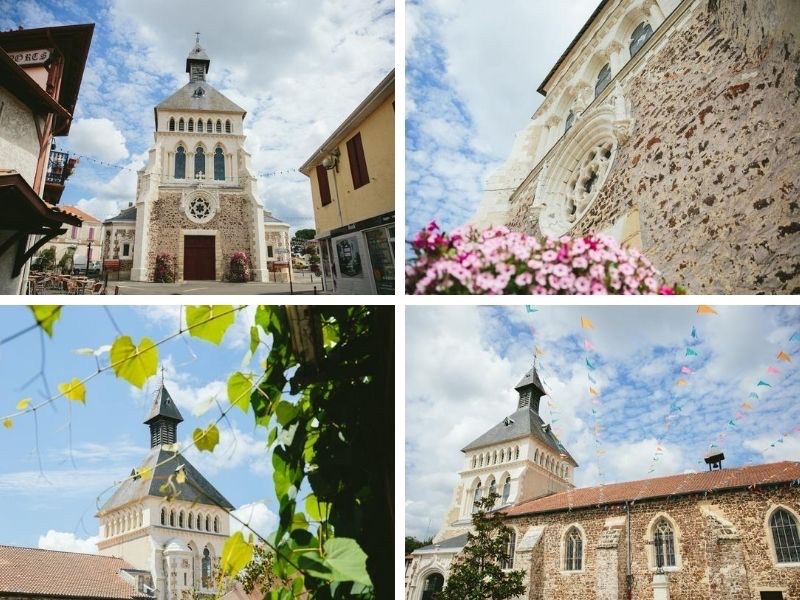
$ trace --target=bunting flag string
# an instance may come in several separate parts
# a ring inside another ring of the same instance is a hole
[[[603,437],[605,430],[602,424],[602,391],[594,374],[597,368],[598,356],[596,346],[588,336],[588,331],[580,344],[584,354],[587,378],[587,391],[590,398],[590,411],[592,419],[591,430],[594,436],[595,448],[595,453],[598,458],[597,464],[600,481],[601,499],[604,490],[605,480],[604,462],[601,458],[607,454],[603,444]],[[580,316],[580,327],[585,330],[595,330],[594,324],[588,317]]]

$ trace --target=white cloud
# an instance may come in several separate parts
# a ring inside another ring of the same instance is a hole
[[[212,453],[198,451],[195,447],[187,448],[183,453],[199,471],[208,476],[224,470],[234,469],[245,464],[251,472],[264,476],[271,477],[272,467],[265,441],[241,430],[234,424],[232,429],[221,422],[218,426],[220,434],[219,443]],[[188,446],[191,440],[187,439],[182,442],[182,446]]]
[[[103,161],[113,163],[126,159],[129,155],[126,145],[125,137],[109,118],[84,118],[75,120],[71,127],[70,134],[66,141],[68,148],[76,153],[90,156]]]
[[[231,513],[264,538],[267,539],[272,532],[277,528],[278,522],[278,516],[273,512],[262,502],[255,502],[242,505]],[[246,538],[250,530],[244,527],[240,522],[231,517],[230,522],[230,532],[242,531]]]
[[[99,536],[93,536],[86,538],[79,538],[75,534],[67,532],[59,532],[51,529],[44,535],[39,537],[37,547],[41,549],[93,554],[98,554],[97,543],[100,539]]]
[[[0,494],[12,497],[22,495],[39,498],[43,495],[57,492],[59,496],[80,497],[89,489],[105,489],[120,477],[119,469],[113,468],[88,469],[33,471],[22,471],[0,474]]]

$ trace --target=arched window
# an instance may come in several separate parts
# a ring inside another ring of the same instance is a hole
[[[492,457],[492,464],[496,464],[497,462],[497,453],[498,452],[494,451]]]
[[[538,449],[536,449],[534,455],[534,463],[538,463],[539,457],[539,453]]]
[[[202,518],[200,514],[198,514],[196,518],[196,526],[197,530],[201,530],[202,528]]]
[[[172,510],[170,512],[170,526],[174,527],[175,525],[175,512],[176,511]]]
[[[652,35],[653,33],[652,27],[646,22],[642,22],[636,27],[631,36],[631,40],[629,48],[630,50],[630,56],[633,57]]]
[[[194,130],[194,122],[193,118],[189,118],[188,123],[188,130],[189,132],[193,132]]]
[[[178,526],[181,528],[185,527],[184,526],[184,513],[182,510],[179,514],[178,522]]]
[[[196,149],[194,161],[194,168],[195,178],[199,178],[205,174],[205,154],[204,150],[200,145]]]
[[[214,532],[218,533],[219,531],[219,519],[220,518],[216,517],[214,519]]]
[[[225,181],[225,170],[224,157],[222,149],[218,147],[215,150],[213,161],[214,161],[214,179],[216,180]]]
[[[206,125],[206,131],[210,133],[213,131],[213,124],[211,120],[212,119],[208,119]]]
[[[175,120],[174,118],[170,118],[169,123],[169,131],[175,131]]]
[[[442,591],[444,584],[444,579],[442,575],[438,573],[433,573],[426,578],[423,585],[422,600],[432,600],[435,593]]]
[[[571,128],[574,123],[575,117],[574,113],[571,109],[566,119],[565,126],[565,134]]]
[[[197,124],[197,131],[199,132],[203,132],[204,128],[203,127],[203,123],[202,119],[198,119]]]
[[[479,457],[479,466],[483,466],[484,458],[482,453]]]
[[[505,450],[503,449],[501,449],[500,456],[500,461],[501,463],[504,462],[505,458]]]
[[[510,476],[507,476],[503,487],[502,493],[501,504],[505,505],[508,501],[510,496],[511,480]]]
[[[565,538],[564,559],[564,569],[567,571],[578,571],[582,570],[582,562],[583,542],[581,532],[577,527],[573,526],[567,532]]]
[[[496,493],[496,481],[493,479],[492,478],[489,488],[489,495],[491,495]]]
[[[672,567],[676,566],[675,550],[674,543],[674,536],[672,527],[668,520],[662,517],[656,521],[653,527],[653,541],[655,552],[655,559],[656,567]]]
[[[166,512],[164,508],[161,509],[160,521],[161,525],[166,525]]]
[[[515,460],[519,459],[519,447],[515,447]]]
[[[778,563],[800,563],[800,536],[797,519],[787,510],[779,508],[770,516],[769,522],[776,555],[776,559]]]
[[[218,119],[216,122],[216,131],[217,133],[221,133],[222,131],[222,125],[221,120]]]
[[[477,458],[478,457],[474,456],[472,458],[472,468],[475,468],[476,466]]]
[[[188,514],[187,520],[187,524],[189,529],[193,529],[194,527],[194,522],[193,515],[190,511]]]
[[[479,480],[475,489],[473,497],[473,506],[472,511],[473,513],[478,512],[479,508],[478,504],[481,499],[481,484]]]
[[[231,122],[230,120],[226,120],[225,125],[225,132],[227,133],[231,133]]]
[[[180,131],[184,131],[184,119],[182,118],[180,118],[178,124],[178,130]]]
[[[209,516],[206,516],[205,521],[205,529],[206,531],[210,531],[210,520]]]
[[[201,566],[202,586],[205,588],[209,588],[211,585],[211,559],[209,550],[206,547],[203,551],[203,557],[201,560]]]
[[[595,87],[595,97],[599,96],[602,91],[606,88],[609,83],[611,79],[611,70],[610,66],[607,62],[602,68],[599,73]]]
[[[178,146],[176,150],[175,159],[175,166],[174,175],[175,179],[185,179],[186,159],[185,150],[182,146]]]
[[[501,569],[513,569],[514,561],[515,548],[516,536],[514,531],[512,530],[508,538],[505,550],[506,557],[501,561]]]

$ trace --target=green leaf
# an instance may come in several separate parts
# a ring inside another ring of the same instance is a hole
[[[227,392],[230,403],[240,408],[244,413],[248,413],[250,395],[253,385],[253,379],[252,375],[246,375],[237,371],[230,376],[227,383]]]
[[[318,522],[327,521],[330,514],[330,503],[318,501],[316,495],[310,493],[305,500],[305,512],[312,521]]]
[[[326,323],[322,325],[323,345],[326,349],[330,349],[334,347],[338,344],[340,338],[338,328],[338,324],[334,323]]]
[[[346,538],[334,538],[326,541],[324,545],[325,561],[334,571],[334,580],[343,581],[354,581],[368,586],[372,586],[366,567],[367,556],[354,539]]]
[[[227,329],[233,324],[235,319],[233,305],[203,305],[201,306],[186,306],[186,320],[189,334],[217,345],[221,343]]]
[[[298,575],[292,582],[292,595],[296,597],[300,597],[304,589],[304,578],[302,575]]]
[[[152,478],[153,473],[153,469],[149,467],[143,467],[140,469],[135,470],[135,476],[144,480],[148,480]]]
[[[16,406],[16,410],[23,410],[27,409],[30,404],[31,400],[31,398],[24,398],[18,402]]]
[[[223,573],[230,577],[234,577],[251,561],[253,554],[253,545],[244,540],[243,532],[236,532],[226,541],[223,547],[220,566]]]
[[[275,413],[279,424],[284,427],[298,414],[298,408],[293,404],[282,399],[275,407]]]
[[[86,389],[79,379],[73,378],[70,382],[64,383],[58,385],[59,392],[68,399],[78,401],[85,404]]]
[[[32,305],[28,307],[32,312],[39,327],[47,333],[51,338],[53,333],[53,325],[60,319],[62,306],[50,305]]]
[[[260,342],[260,338],[258,328],[257,326],[250,326],[250,345],[249,349],[251,354],[254,354]]]
[[[308,521],[303,513],[295,513],[293,516],[292,521],[290,526],[290,530],[299,529],[303,530],[307,530],[309,525]]]
[[[9,429],[13,426],[13,422],[12,419],[8,418],[7,418],[3,420],[3,426],[8,429]]]
[[[214,449],[219,442],[219,431],[216,425],[212,423],[204,430],[197,428],[193,431],[193,440],[198,450],[213,452]]]
[[[110,351],[110,360],[112,368],[117,376],[127,381],[138,388],[142,388],[146,380],[156,374],[158,362],[158,349],[149,338],[143,337],[137,348],[129,336],[121,336],[115,339]]]

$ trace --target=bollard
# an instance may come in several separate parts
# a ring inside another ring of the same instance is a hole
[[[313,288],[313,295],[317,295],[317,289],[316,284]]]

